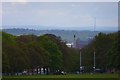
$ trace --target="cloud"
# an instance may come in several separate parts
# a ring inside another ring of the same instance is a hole
[[[118,25],[118,19],[117,18],[115,19],[98,19],[96,22],[96,26],[100,27],[100,26],[113,27],[117,27]]]
[[[47,9],[46,10],[44,9],[36,11],[33,12],[37,14],[35,16],[34,14],[34,19],[38,21],[39,21],[40,24],[44,25],[48,24],[46,25],[50,26],[48,25],[53,26],[64,26],[62,27],[67,26],[92,26],[94,21],[93,17],[91,15],[85,14],[76,14],[78,15],[71,13],[71,12],[67,10],[62,10],[64,9],[61,10]]]
[[[20,0],[18,1],[23,1],[28,4],[24,5],[26,6],[22,5],[21,6],[22,2],[12,2],[12,5],[8,3],[5,3],[4,6],[3,11],[4,9],[4,13],[3,17],[4,17],[3,21],[4,25],[37,25],[50,26],[54,26],[65,27],[67,28],[75,26],[76,27],[80,27],[89,26],[90,28],[94,26],[94,18],[95,16],[97,21],[96,21],[98,29],[101,26],[113,26],[117,25],[117,19],[114,19],[114,17],[117,17],[116,13],[118,13],[114,10],[117,8],[113,7],[113,8],[108,6],[108,8],[104,9],[104,7],[101,7],[103,4],[99,7],[97,3],[96,4],[95,6],[92,6],[85,3],[27,3],[28,0]],[[99,11],[95,11],[94,8],[96,7]],[[110,6],[114,6],[115,5],[109,4]],[[107,3],[106,7],[108,5]],[[16,5],[19,4],[21,5]],[[104,16],[103,14],[104,12]],[[98,7],[100,8],[97,8]]]
[[[29,1],[25,0],[4,0],[1,2],[11,2],[12,5],[21,4],[25,4]]]
[[[27,0],[2,0],[2,2],[27,2]]]

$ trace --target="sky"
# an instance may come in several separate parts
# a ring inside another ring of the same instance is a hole
[[[23,2],[3,2],[2,5],[2,28],[23,28],[42,29],[58,29],[79,30],[77,29],[93,30],[94,28],[95,22],[96,24],[96,30],[117,30],[118,28],[118,3],[116,2],[27,2],[23,0]],[[0,13],[1,15],[1,11]]]

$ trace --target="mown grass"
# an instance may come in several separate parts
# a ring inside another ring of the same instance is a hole
[[[99,80],[108,80],[106,79],[111,80],[119,80],[119,74],[68,74],[66,75],[39,75],[25,76],[3,76],[3,80],[19,80],[17,79],[22,80],[28,80],[26,79],[31,80],[31,79],[34,80],[38,79],[41,80],[50,80],[48,79],[55,80],[75,80],[73,79],[78,80],[94,80],[92,79]]]

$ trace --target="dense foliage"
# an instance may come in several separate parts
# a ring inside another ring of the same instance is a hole
[[[61,38],[51,34],[46,34],[41,36],[29,35],[14,36],[3,32],[2,35],[2,59],[3,73],[16,72],[21,72],[25,69],[31,69],[35,68],[39,66],[40,67],[51,68],[49,69],[53,72],[59,69],[59,70],[63,70],[67,72],[72,72],[79,71],[80,66],[79,68],[80,63],[79,61],[80,56],[79,54],[80,50],[75,49],[67,47],[65,42],[62,41]],[[115,69],[119,69],[120,67],[120,62],[119,64],[120,58],[119,49],[119,44],[118,44],[120,40],[118,40],[119,36],[119,34],[117,31],[116,33],[112,33],[108,34],[100,33],[94,37],[94,39],[86,46],[81,50],[82,54],[82,66],[85,66],[85,70],[88,71],[86,72],[93,71],[93,55],[95,49],[96,59],[96,68],[105,69],[103,70]]]
[[[59,70],[63,70],[71,72],[71,71],[75,71],[75,70],[79,69],[79,61],[78,52],[73,49],[67,47],[65,43],[66,42],[61,41],[61,38],[51,34],[41,35],[43,36],[27,35],[15,36],[8,34],[4,32],[2,34],[2,49],[3,47],[2,54],[3,59],[2,63],[3,69],[3,73],[17,72],[21,72],[25,69],[31,69],[35,68],[39,66],[39,67],[43,67],[47,68],[49,67],[51,71]]]
[[[108,34],[100,33],[92,40],[90,44],[83,48],[83,50],[82,50],[84,54],[82,55],[83,57],[83,65],[87,66],[88,68],[92,66],[93,68],[94,60],[93,62],[94,58],[93,59],[94,55],[94,51],[95,51],[96,61],[96,68],[107,69],[107,70],[110,69],[114,68],[115,69],[119,69],[120,67],[120,61],[119,63],[120,59],[120,54],[118,50],[119,50],[118,47],[119,49],[118,45],[119,41],[118,40],[119,36],[118,38],[119,33],[117,31],[116,33],[112,33]]]

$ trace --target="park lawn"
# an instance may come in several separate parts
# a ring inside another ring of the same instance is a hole
[[[39,75],[25,76],[3,76],[3,80],[5,78],[119,78],[120,77],[119,74],[68,74],[66,75]]]

